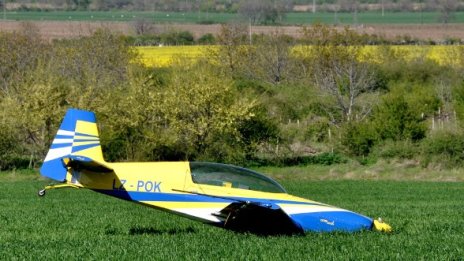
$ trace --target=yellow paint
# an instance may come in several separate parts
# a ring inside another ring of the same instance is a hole
[[[79,146],[88,145],[95,144],[99,144],[99,143],[98,139],[97,141],[92,141],[78,142],[74,141],[73,144],[73,146]]]
[[[75,132],[85,134],[96,136],[98,136],[98,131],[97,124],[95,123],[84,121],[77,120],[76,125]]]
[[[75,139],[79,139],[92,140],[99,141],[99,138],[97,137],[83,136],[79,135],[75,135],[74,138]]]
[[[84,156],[92,159],[98,162],[104,162],[103,156],[102,153],[101,146],[97,146],[90,148],[86,149],[73,153],[74,156]],[[74,144],[73,145],[74,147]]]
[[[78,120],[76,122],[75,132],[94,136],[96,137],[90,137],[81,135],[77,135],[74,138],[73,147],[78,146],[88,145],[95,144],[99,144],[99,140],[98,136],[99,136],[97,125],[96,123]],[[104,162],[101,146],[99,145],[94,147],[75,152],[73,155],[78,156],[84,156],[92,159],[99,162]],[[85,141],[87,142],[78,141],[77,140],[82,139],[88,140],[90,139],[95,141]]]

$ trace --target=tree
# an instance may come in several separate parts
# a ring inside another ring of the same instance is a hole
[[[248,20],[252,25],[259,23],[262,18],[262,11],[265,7],[266,6],[266,2],[261,0],[253,0],[249,1],[241,1],[239,5],[238,13],[240,14]]]
[[[18,34],[2,35],[3,39],[0,44],[4,44],[0,50],[0,70],[5,83],[0,90],[0,108],[2,112],[2,124],[6,124],[15,136],[11,138],[20,142],[16,148],[29,158],[32,164],[43,159],[56,132],[60,120],[69,106],[96,111],[98,113],[112,101],[107,99],[109,93],[116,90],[119,85],[123,85],[127,82],[129,69],[135,65],[131,49],[126,46],[123,39],[109,33],[97,32],[94,36],[47,44],[28,35]]]
[[[76,10],[88,10],[88,8],[91,2],[91,0],[73,0],[73,4],[74,4]]]
[[[337,2],[340,7],[341,10],[343,11],[352,12],[353,22],[353,24],[357,24],[358,22],[358,17],[357,17],[359,9],[359,4],[358,0],[338,0]]]
[[[216,40],[218,47],[208,48],[208,55],[214,63],[218,64],[223,70],[227,71],[227,75],[232,75],[232,77],[239,77],[242,73],[244,58],[247,57],[247,31],[245,25],[235,24],[231,24],[227,25],[222,25],[219,33],[217,36]]]
[[[340,32],[335,29],[331,29],[324,26],[318,25],[304,31],[305,37],[316,44],[308,48],[309,56],[309,66],[314,78],[315,84],[320,90],[323,95],[333,100],[333,105],[341,114],[344,121],[360,120],[366,117],[371,111],[376,95],[368,95],[375,87],[375,73],[370,65],[366,62],[360,60],[361,52],[361,43],[362,39],[359,35],[347,28]],[[360,103],[363,97],[367,98],[363,104]],[[336,117],[332,116],[332,120],[336,122]]]
[[[454,13],[456,10],[458,6],[458,2],[455,0],[436,0],[438,9],[439,9],[440,15],[440,20],[445,24],[449,23],[454,17]]]
[[[150,33],[152,33],[153,29],[153,23],[145,18],[138,18],[133,22],[133,26],[136,34],[139,35],[144,35]]]
[[[278,84],[284,81],[294,80],[291,78],[298,78],[298,76],[295,72],[296,68],[294,60],[291,56],[291,49],[294,45],[294,40],[290,37],[280,32],[276,31],[269,35],[262,35],[257,37],[249,51],[248,59],[245,60],[246,64],[246,74],[249,78],[273,84]]]
[[[382,100],[382,103],[375,109],[373,125],[374,125],[381,139],[386,140],[390,139],[395,141],[402,140],[407,140],[416,141],[424,138],[427,130],[426,126],[420,112],[414,110],[410,103],[405,99],[404,95],[395,96],[394,94],[385,96]]]
[[[221,160],[241,151],[240,146],[242,138],[239,129],[241,122],[254,117],[253,109],[256,105],[256,101],[249,99],[245,96],[241,95],[233,88],[231,80],[224,75],[215,75],[214,71],[204,65],[190,66],[183,64],[176,68],[172,75],[171,81],[166,89],[159,93],[160,97],[156,100],[160,101],[161,114],[166,127],[165,132],[170,136],[174,146],[180,149],[188,159],[202,158],[217,159]],[[232,149],[228,152],[227,147],[235,148],[236,152]]]
[[[41,41],[38,34],[36,34],[37,28],[35,28],[30,24],[26,23],[21,26],[22,28],[20,32],[14,33],[0,33],[0,97],[17,94],[16,90],[17,86],[22,84],[27,81],[32,80],[30,72],[35,70],[37,66],[47,58],[49,45]],[[34,53],[30,51],[34,49]]]
[[[50,73],[58,78],[66,79],[67,82],[89,90],[93,87],[97,93],[99,88],[103,86],[105,87],[116,86],[127,79],[127,66],[137,55],[134,50],[128,48],[126,43],[119,35],[113,34],[107,30],[99,30],[89,37],[83,37],[78,40],[63,40],[55,44],[52,50]]]
[[[249,23],[253,24],[253,25],[262,23],[269,24],[274,24],[277,20],[281,21],[283,17],[288,6],[284,3],[274,4],[270,1],[264,0],[244,0],[239,3],[238,13],[247,19]]]

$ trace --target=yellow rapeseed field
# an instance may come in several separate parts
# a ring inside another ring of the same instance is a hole
[[[386,48],[383,46],[366,46],[362,47],[361,55],[360,59],[376,63],[381,63],[388,59],[401,57],[408,61],[427,59],[437,62],[440,65],[449,65],[453,66],[460,65],[464,65],[464,46],[389,46]],[[177,59],[185,59],[193,61],[206,55],[207,48],[215,48],[210,46],[163,46],[159,47],[135,47],[140,54],[142,63],[147,66],[160,67],[164,67],[172,65]],[[292,54],[301,57],[307,55],[312,46],[297,46],[292,49]]]
[[[187,59],[194,60],[197,58],[204,56],[204,51],[206,48],[206,46],[158,46],[154,47],[150,46],[151,47],[137,47],[136,49],[140,54],[142,63],[147,66],[162,67],[170,66],[174,63],[176,59]]]

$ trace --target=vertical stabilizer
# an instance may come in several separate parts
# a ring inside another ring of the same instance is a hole
[[[100,143],[95,114],[92,112],[74,109],[68,109],[64,118],[48,152],[40,171],[41,175],[59,181],[65,181],[67,170],[62,159],[71,156],[79,156],[91,159],[100,162],[104,162]]]

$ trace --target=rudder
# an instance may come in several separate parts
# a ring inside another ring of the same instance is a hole
[[[66,177],[67,169],[62,159],[72,155],[88,158],[100,162],[104,162],[98,131],[95,114],[93,112],[74,109],[68,109],[57,133],[48,152],[40,171],[41,175],[59,181],[65,181]]]

